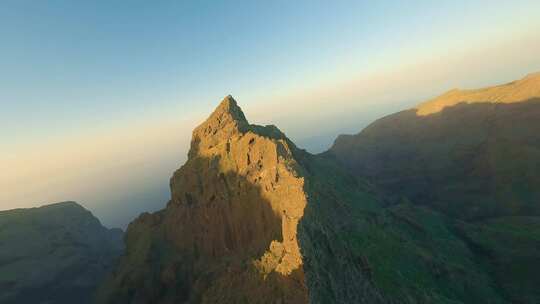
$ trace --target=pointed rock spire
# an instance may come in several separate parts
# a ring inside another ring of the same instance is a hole
[[[221,129],[229,129],[232,127],[233,129],[242,130],[249,125],[249,124],[243,112],[235,100],[230,94],[222,100],[218,106],[202,125],[196,128],[195,132],[200,133],[200,129],[206,129],[205,135],[214,135]]]
[[[223,99],[219,105],[207,119],[193,131],[192,143],[189,155],[191,156],[200,151],[201,145],[207,148],[215,146],[225,142],[236,134],[244,132],[248,130],[250,125],[241,109],[230,94]]]
[[[221,102],[208,119],[224,117],[225,116],[230,116],[231,120],[247,124],[248,122],[242,110],[238,105],[236,101],[231,95],[227,95]]]

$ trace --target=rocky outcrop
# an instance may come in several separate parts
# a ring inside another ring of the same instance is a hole
[[[107,230],[88,210],[73,202],[65,202],[28,209],[18,209],[0,212],[0,303],[92,303],[96,287],[110,270],[122,250],[122,231],[118,229]]]
[[[270,299],[299,303],[306,302],[308,296],[298,238],[298,224],[306,205],[306,197],[303,189],[305,181],[293,154],[301,152],[274,126],[263,127],[250,125],[233,98],[228,96],[207,120],[194,130],[188,161],[171,178],[171,199],[164,210],[153,214],[144,214],[129,225],[127,237],[127,255],[103,292],[103,301],[111,303],[125,302],[166,303],[177,301],[212,303],[265,302]]]
[[[384,209],[368,184],[349,175],[330,157],[312,155],[298,148],[276,127],[250,125],[232,97],[227,96],[203,124],[194,130],[188,161],[170,178],[171,198],[165,209],[152,214],[143,214],[129,225],[126,237],[126,254],[99,292],[98,303],[423,303],[440,300],[446,301],[492,299],[491,303],[498,303],[498,293],[492,288],[490,279],[472,260],[472,253],[442,225],[432,224],[443,221],[438,215],[406,206],[389,210]],[[451,254],[441,249],[449,244],[453,246]]]

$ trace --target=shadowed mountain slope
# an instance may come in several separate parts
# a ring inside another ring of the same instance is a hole
[[[64,202],[44,206],[37,208],[0,211],[0,303],[91,303],[98,284],[109,271],[122,249],[122,231],[118,229],[107,229],[88,211],[74,202]]]
[[[392,204],[408,201],[415,205],[426,206],[439,211],[452,220],[457,232],[482,261],[490,261],[489,266],[507,295],[513,302],[526,303],[536,303],[540,300],[539,279],[532,274],[540,270],[540,256],[535,248],[539,248],[537,223],[540,209],[540,74],[531,74],[525,78],[505,85],[477,90],[453,90],[416,108],[390,115],[376,121],[356,135],[340,135],[327,154],[336,156],[356,177],[369,179]],[[511,244],[520,250],[508,250],[504,247]]]
[[[250,125],[232,97],[227,96],[203,124],[194,130],[188,160],[171,178],[171,199],[163,210],[150,214],[143,214],[129,225],[126,237],[127,252],[107,281],[100,287],[98,303],[435,303],[504,303],[491,278],[475,261],[473,251],[445,225],[446,218],[434,212],[407,204],[384,208],[367,183],[348,174],[330,157],[312,155],[298,148],[276,127]]]
[[[396,199],[404,196],[418,203],[430,205],[452,216],[467,219],[477,219],[508,215],[540,215],[540,122],[540,74],[533,74],[521,80],[505,85],[486,89],[466,91],[462,94],[455,93],[452,104],[433,114],[418,115],[428,104],[440,105],[439,100],[444,104],[449,99],[444,95],[415,109],[400,112],[377,120],[357,135],[343,135],[338,137],[330,151],[335,155],[356,175],[368,178],[384,190],[387,195]],[[526,99],[514,100],[516,96]],[[469,98],[481,98],[476,101]],[[509,100],[513,103],[504,103]]]

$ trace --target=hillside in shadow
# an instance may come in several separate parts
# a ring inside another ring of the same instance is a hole
[[[377,191],[367,182],[347,174],[331,156],[309,156],[302,162],[306,173],[306,190],[309,200],[299,227],[300,240],[306,278],[313,303],[505,303],[503,296],[496,288],[496,283],[466,243],[455,232],[448,218],[434,211],[407,203],[385,206]],[[311,286],[310,276],[318,277],[317,285]]]
[[[122,242],[122,231],[118,229],[107,229],[86,209],[74,202],[63,202],[43,206],[38,208],[19,209],[0,211],[0,303],[8,304],[31,303],[91,303],[96,288],[112,268],[123,249]]]
[[[540,106],[540,97],[518,103],[506,104],[491,103],[459,104],[446,108],[440,112],[424,116],[416,116],[416,110],[408,110],[379,119],[355,136],[339,136],[331,150],[349,169],[353,174],[367,178],[381,188],[394,202],[405,197],[418,204],[428,205],[454,218],[473,220],[512,215],[540,215]]]
[[[506,297],[515,303],[537,303],[540,299],[539,285],[540,281],[535,274],[540,270],[539,240],[540,200],[540,98],[534,98],[506,103],[489,100],[457,103],[443,108],[437,112],[418,115],[417,108],[390,115],[376,121],[356,135],[340,136],[326,155],[336,157],[355,177],[369,179],[389,207],[404,202],[417,206],[423,206],[442,213],[448,219],[454,233],[460,237],[475,254],[477,260],[488,268]],[[500,93],[500,86],[495,90],[484,90]],[[529,88],[538,91],[539,86]],[[508,93],[504,96],[520,96]]]

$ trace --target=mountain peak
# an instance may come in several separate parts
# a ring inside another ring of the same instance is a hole
[[[238,134],[246,132],[250,126],[243,112],[235,100],[231,95],[227,95],[207,119],[200,125],[194,129],[192,139],[191,148],[189,153],[189,157],[192,157],[201,151],[201,147],[207,147],[202,150],[221,144],[225,142],[232,137]]]
[[[207,121],[211,119],[219,119],[225,117],[225,118],[230,117],[234,121],[248,124],[248,122],[242,110],[238,105],[236,101],[230,94],[223,98],[223,99],[218,106],[211,115]]]

